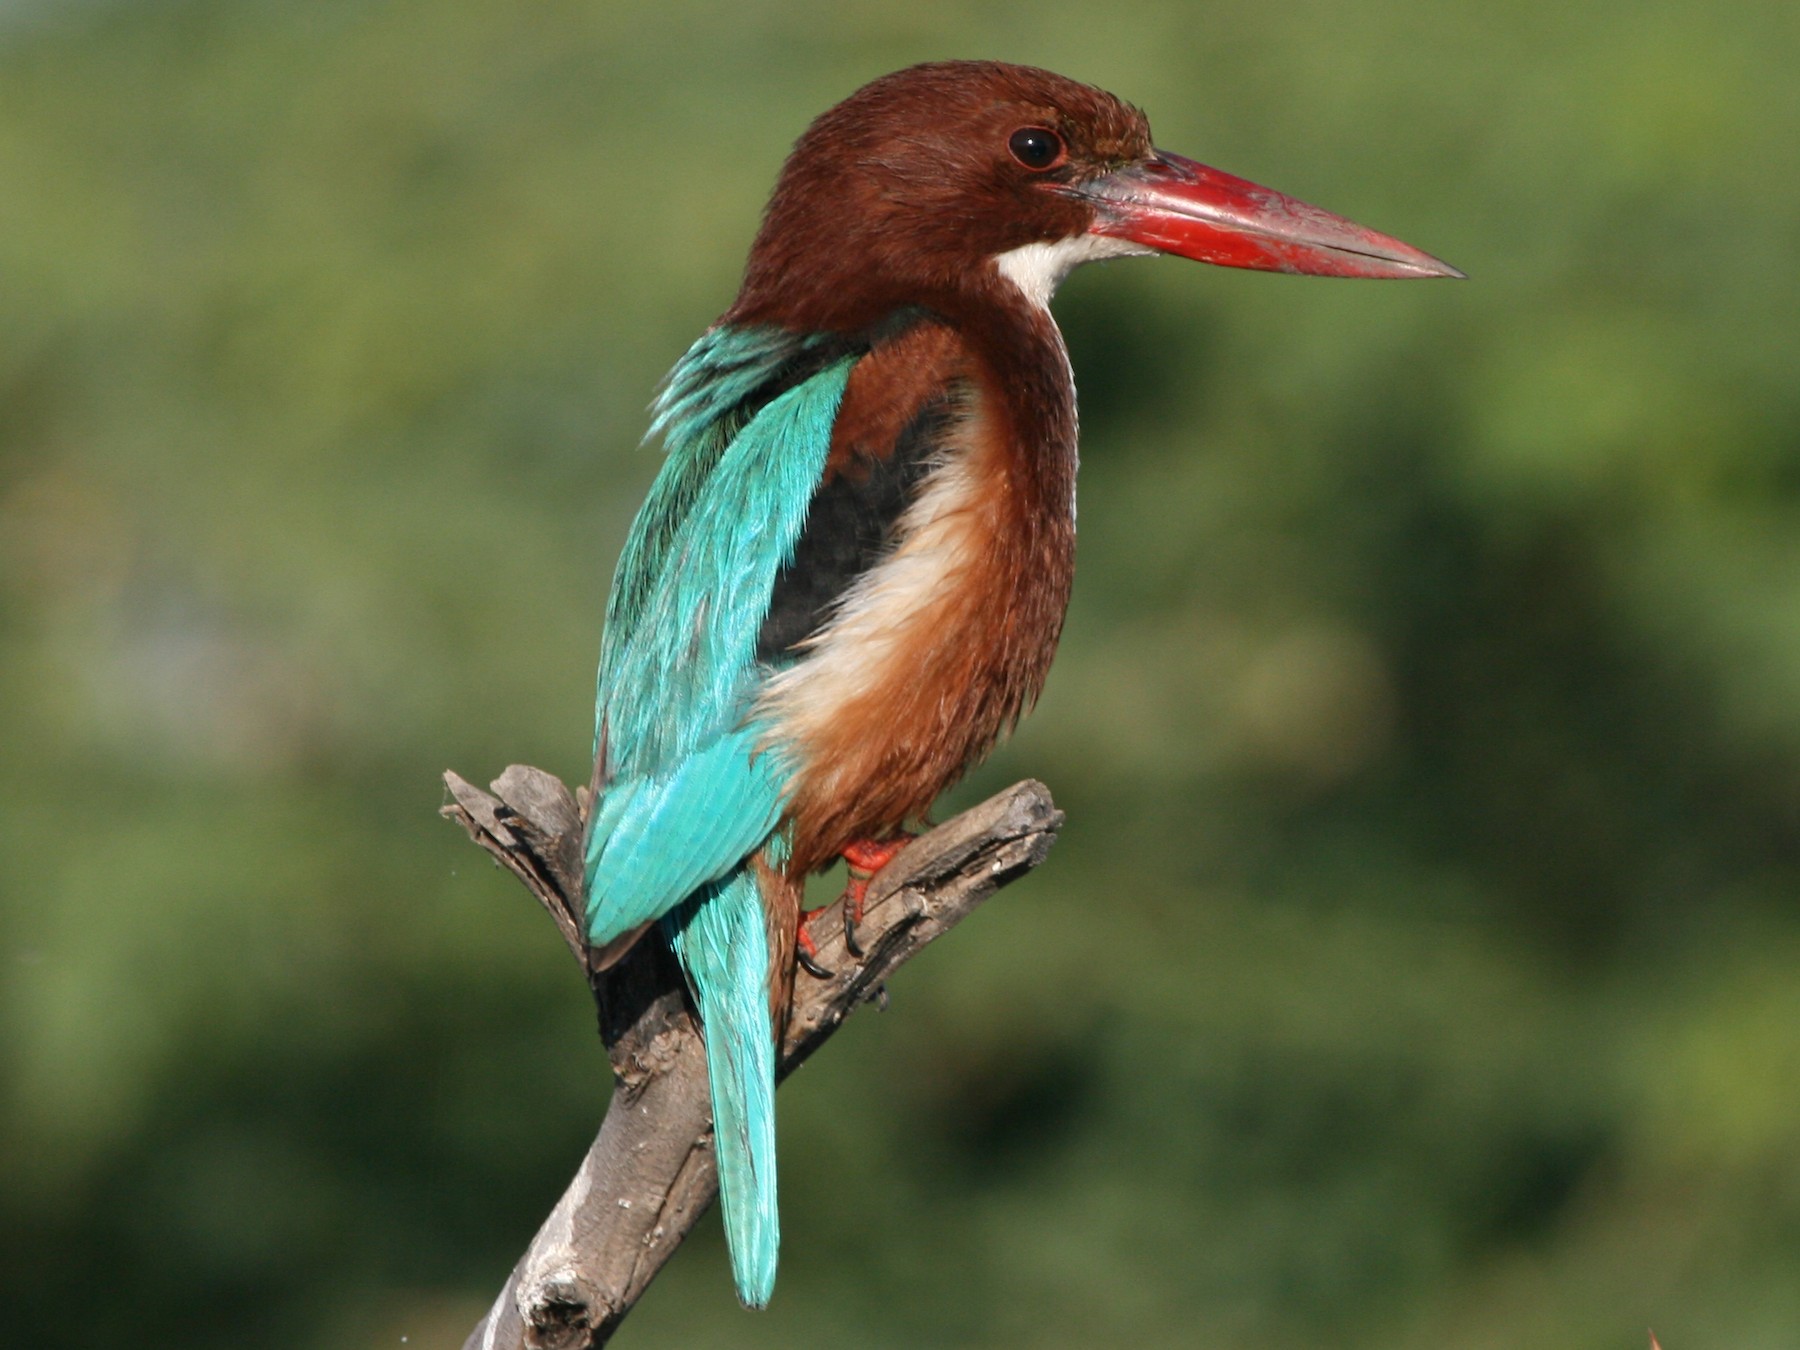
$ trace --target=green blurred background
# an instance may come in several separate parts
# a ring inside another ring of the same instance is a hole
[[[574,1167],[607,1091],[587,998],[555,934],[522,893],[435,815],[444,766],[483,780],[517,759],[584,781],[599,614],[612,560],[657,459],[636,446],[656,379],[729,298],[765,192],[804,122],[869,77],[922,58],[1001,55],[1106,85],[1149,110],[1161,143],[1391,231],[1468,269],[1468,284],[1334,284],[1145,261],[1086,270],[1057,301],[1084,396],[1083,555],[1065,646],[1039,713],[957,798],[1040,775],[1070,815],[1051,863],[903,974],[887,1016],[863,1015],[782,1093],[785,1259],[773,1310],[737,1311],[711,1218],[625,1326],[621,1346],[1605,1348],[1800,1344],[1800,12],[1789,0],[1114,5],[345,0],[11,3],[0,21],[0,1254],[9,1344],[304,1348],[458,1345]]]

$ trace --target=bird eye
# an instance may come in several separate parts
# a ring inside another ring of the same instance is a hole
[[[1041,127],[1031,126],[1017,130],[1009,137],[1008,148],[1015,159],[1029,169],[1044,170],[1057,166],[1065,158],[1065,148],[1061,139],[1054,131]]]

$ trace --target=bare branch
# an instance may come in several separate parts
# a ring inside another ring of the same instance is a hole
[[[453,801],[442,810],[530,889],[554,920],[590,980],[615,1078],[614,1092],[596,1141],[464,1350],[582,1350],[605,1343],[717,1193],[704,1051],[678,969],[661,941],[638,942],[611,968],[582,941],[580,808],[563,783],[539,769],[512,765],[487,794],[451,772],[444,775]],[[820,946],[820,958],[835,974],[828,980],[799,977],[777,1073],[785,1077],[825,1041],[858,1005],[878,996],[895,971],[1006,883],[1043,861],[1063,820],[1042,783],[1026,781],[1005,791],[916,840],[876,877],[859,932],[867,956],[857,962],[844,949],[840,924]]]

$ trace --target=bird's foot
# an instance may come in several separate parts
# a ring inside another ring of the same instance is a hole
[[[896,857],[916,837],[908,832],[883,840],[858,840],[846,847],[842,854],[849,872],[849,880],[840,898],[843,904],[843,932],[846,951],[854,958],[861,958],[865,953],[858,939],[857,927],[863,919],[868,889],[877,873]],[[801,913],[796,935],[795,954],[798,964],[817,979],[830,979],[836,974],[819,959],[819,943],[812,935],[811,926],[833,906],[828,905]]]
[[[857,840],[845,848],[842,854],[848,869],[849,879],[842,897],[844,908],[844,936],[846,949],[852,956],[860,958],[865,954],[858,940],[857,927],[863,917],[868,889],[875,875],[898,855],[916,836],[903,832],[888,840]]]

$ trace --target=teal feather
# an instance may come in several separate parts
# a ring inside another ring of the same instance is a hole
[[[628,539],[609,607],[598,691],[597,739],[606,738],[610,772],[623,777],[665,771],[708,739],[739,724],[756,690],[755,644],[781,565],[790,560],[828,454],[832,426],[853,361],[849,356],[831,363],[746,416],[742,401],[722,408],[703,402],[709,423],[658,418],[670,454]],[[765,385],[793,358],[764,358],[760,383]],[[734,362],[719,377],[736,388],[745,379]],[[689,354],[671,382],[671,392],[683,387]],[[716,350],[702,339],[702,360]],[[718,446],[728,427],[729,443]]]
[[[851,363],[846,357],[776,397],[747,419],[696,488],[653,495],[627,546],[605,642],[598,705],[607,781],[587,845],[590,941],[603,942],[678,904],[697,884],[723,876],[767,837],[780,813],[782,784],[790,770],[778,749],[756,753],[760,728],[744,723],[765,672],[755,661],[755,646],[780,566],[790,559],[829,447],[830,431]],[[680,436],[658,481],[685,478],[692,471],[685,458],[705,437]],[[680,520],[645,520],[655,505],[681,502]],[[641,548],[660,554],[654,576],[642,575]],[[629,574],[641,593],[619,602]]]
[[[834,342],[825,335],[801,335],[778,329],[717,326],[703,334],[676,365],[654,405],[648,436],[662,436],[671,454],[678,453],[685,440],[715,427],[722,418],[748,401],[783,368]]]
[[[779,818],[785,774],[778,753],[755,754],[759,728],[751,727],[719,737],[683,760],[665,777],[628,779],[609,787],[596,814],[592,837],[604,841],[597,852],[589,845],[590,939],[599,943],[661,916],[701,886],[721,876],[769,838]]]
[[[765,920],[757,880],[749,868],[739,868],[726,880],[709,885],[663,922],[687,975],[703,1022],[712,1103],[720,1201],[738,1296],[746,1306],[759,1309],[768,1303],[775,1279],[779,1242],[774,1121],[775,1043],[766,983],[769,961]]]
[[[659,917],[690,981],[703,1023],[714,1112],[721,1199],[739,1297],[752,1307],[767,1303],[777,1256],[774,1126],[774,1033],[771,1025],[767,928],[750,854],[782,850],[776,831],[792,766],[749,715],[768,669],[756,660],[756,645],[781,566],[790,561],[829,450],[832,428],[855,357],[834,355],[823,341],[771,330],[718,327],[705,334],[678,364],[656,406],[652,432],[662,436],[668,456],[629,536],[609,600],[597,697],[596,753],[602,756],[602,793],[589,828],[586,855],[588,937],[597,945]]]
[[[627,538],[609,599],[602,646],[598,731],[605,721],[607,689],[619,689],[623,651],[642,630],[645,606],[668,583],[667,564],[679,536],[739,435],[760,410],[755,397],[788,370],[815,357],[825,340],[768,329],[747,329],[718,326],[705,333],[678,362],[654,406],[650,435],[662,437],[667,458]],[[821,466],[843,384],[827,368],[799,387],[804,389],[825,377],[816,394],[827,397],[831,407],[820,425],[802,429],[799,458]],[[803,488],[807,501],[817,480],[817,470]]]

